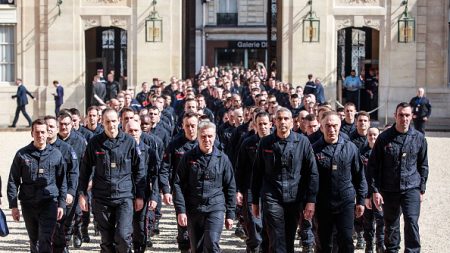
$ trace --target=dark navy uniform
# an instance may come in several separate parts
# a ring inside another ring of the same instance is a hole
[[[92,130],[88,128],[85,126],[80,126],[79,130],[78,130],[83,136],[85,138],[87,142],[94,136],[102,133],[104,130],[101,124],[97,124],[97,125],[96,129]]]
[[[76,211],[74,223],[74,229],[73,234],[79,237],[81,231],[81,235],[83,242],[89,242],[90,238],[88,234],[88,227],[90,222],[91,206],[91,192],[89,191],[87,196],[89,204],[89,211],[87,212],[82,211],[78,206]],[[97,124],[97,128],[93,131],[85,126],[80,126],[76,132],[82,135],[88,143],[92,137],[103,132],[103,128],[101,124]],[[82,157],[79,158],[81,164]],[[78,194],[76,200],[78,203]],[[82,154],[84,156],[84,150]]]
[[[306,137],[292,131],[286,139],[281,139],[274,133],[262,139],[258,151],[258,156],[255,161],[253,169],[253,176],[251,188],[253,204],[259,205],[259,199],[261,195],[264,224],[268,232],[271,252],[293,252],[296,228],[300,217],[300,213],[303,207],[301,203],[315,203],[318,186],[318,172],[311,145]]]
[[[156,151],[157,158],[158,170],[159,171],[162,165],[162,159],[164,152],[164,146],[163,142],[159,137],[152,133],[148,133],[142,132],[140,139],[143,142],[151,149]],[[151,232],[158,234],[159,232],[159,221],[161,217],[161,208],[162,204],[160,195],[158,194],[157,204],[158,203],[156,210],[151,210],[147,212],[149,221],[148,225]]]
[[[361,160],[357,147],[351,142],[339,137],[338,142],[334,144],[329,144],[325,142],[324,137],[313,145],[318,167],[320,183],[319,192],[317,198],[316,215],[318,222],[318,232],[320,243],[321,252],[332,252],[332,240],[333,226],[335,226],[337,231],[337,243],[339,247],[339,252],[354,252],[354,247],[352,237],[354,219],[355,199],[357,205],[364,205],[364,200],[367,194],[367,185]]]
[[[400,248],[399,215],[403,213],[405,224],[404,232],[405,240],[405,252],[420,252],[420,239],[418,221],[420,213],[420,194],[425,193],[428,173],[427,143],[424,135],[411,127],[406,134],[397,132],[395,125],[390,128],[379,135],[376,142],[369,159],[369,170],[371,191],[382,195],[384,202],[383,206],[385,226],[385,240],[386,252],[397,252]]]
[[[56,229],[54,233],[53,240],[53,252],[62,252],[66,246],[66,234],[71,234],[71,227],[73,215],[72,209],[75,210],[78,205],[78,202],[76,198],[77,192],[79,173],[79,161],[77,155],[72,147],[68,144],[57,138],[53,144],[48,144],[60,151],[66,164],[66,172],[67,190],[67,194],[73,195],[73,201],[71,205],[67,206],[66,210],[64,210],[64,215],[62,219],[57,222]]]
[[[243,196],[243,207],[244,225],[247,236],[246,242],[247,248],[247,252],[251,252],[259,247],[263,241],[263,227],[262,220],[256,217],[252,214],[251,205],[252,201],[253,201],[250,188],[252,177],[252,168],[256,157],[258,145],[260,141],[259,135],[255,134],[245,139],[240,146],[236,163],[236,182],[237,192],[240,192]]]
[[[135,211],[133,217],[133,243],[134,253],[141,253],[145,252],[148,236],[148,221],[147,217],[148,207],[148,203],[153,200],[153,202],[157,200],[159,194],[158,183],[158,160],[157,155],[155,150],[151,149],[145,143],[141,142],[138,144],[138,148],[140,149],[142,162],[145,166],[146,172],[146,185],[144,203],[143,209],[139,211]]]
[[[174,138],[170,143],[165,152],[163,160],[163,164],[160,175],[160,182],[162,189],[163,194],[170,193],[173,186],[173,180],[175,177],[177,169],[183,155],[187,152],[195,148],[198,144],[197,140],[188,140],[182,132]],[[178,246],[180,250],[189,250],[190,244],[188,234],[187,227],[182,227],[177,223],[178,232],[177,239]]]
[[[168,145],[170,141],[170,126],[166,125],[164,122],[160,121],[155,127],[150,129],[150,133],[155,134],[153,135],[157,136],[162,140],[163,144],[163,148],[166,148]]]
[[[78,130],[75,130],[79,133],[85,138],[87,142],[94,136],[94,133],[87,128],[83,126],[80,126]]]
[[[247,122],[233,129],[231,133],[229,145],[227,147],[227,151],[226,149],[227,154],[231,161],[234,167],[238,154],[238,149],[240,146],[242,136],[244,136],[248,131],[249,126],[249,122]]]
[[[364,217],[362,216],[358,218],[355,218],[354,225],[355,230],[357,238],[357,243],[355,247],[360,248],[364,247],[364,242],[365,244],[364,237]],[[349,136],[351,141],[357,146],[358,150],[362,150],[361,149],[367,142],[367,137],[364,135],[360,135],[357,130],[356,127],[353,132],[351,132]],[[365,175],[367,175],[367,171],[365,171]]]
[[[366,144],[367,146],[367,138],[364,134],[363,136],[358,133],[357,130],[354,130],[349,136],[351,141],[356,145],[359,150],[361,150]]]
[[[384,248],[384,224],[383,211],[376,208],[374,203],[372,201],[372,209],[365,209],[363,217],[364,238],[366,243],[366,248],[373,248],[373,242],[376,234],[376,246],[377,250]],[[367,142],[360,150],[361,157],[364,167],[365,175],[369,175],[368,168],[368,163],[370,155],[372,150]],[[371,199],[372,194],[369,190],[367,198]],[[370,184],[368,176],[366,177],[368,185]],[[374,227],[376,223],[376,228]]]
[[[92,173],[93,186],[92,191],[92,208],[101,236],[101,248],[102,252],[117,252],[128,253],[131,249],[132,220],[133,202],[133,197],[145,199],[145,186],[146,182],[144,165],[141,161],[141,152],[133,138],[119,130],[118,137],[111,139],[104,133],[93,137],[87,147],[81,166],[79,184],[80,184],[79,191],[86,196],[87,187]]]
[[[345,120],[346,119],[342,120],[341,124],[340,133],[344,133],[348,136],[350,136],[353,131],[356,131],[356,127],[355,123],[350,124],[345,121]]]
[[[185,154],[179,164],[174,182],[174,202],[177,215],[183,213],[187,215],[188,228],[191,247],[191,252],[220,252],[219,242],[224,222],[224,213],[227,219],[234,219],[235,213],[235,202],[236,188],[233,170],[228,157],[214,146],[212,154],[204,154],[198,146]]]
[[[317,132],[312,133],[312,134],[307,136],[307,137],[311,144],[313,144],[321,138],[323,137],[323,133],[319,130],[315,131]]]
[[[69,239],[71,235],[75,234],[77,237],[82,238],[80,233],[82,229],[82,217],[83,215],[81,209],[78,204],[78,200],[79,196],[77,191],[73,192],[67,192],[74,197],[74,203],[70,207],[74,206],[75,208],[68,209],[67,217],[65,224],[66,233]],[[86,148],[87,143],[82,134],[75,130],[72,130],[68,137],[65,139],[60,139],[66,143],[70,145],[74,150],[78,159],[79,163],[75,169],[77,170],[77,177],[79,174],[79,167],[84,155]],[[60,137],[58,134],[58,139]],[[87,231],[87,224],[86,229]],[[89,224],[89,222],[86,223]]]
[[[66,180],[66,166],[64,160],[60,151],[48,144],[44,150],[39,150],[31,143],[17,152],[12,163],[8,183],[7,191],[9,204],[9,208],[18,208],[18,199],[21,201],[22,213],[30,240],[30,250],[32,253],[43,252],[51,252],[52,235],[57,221],[57,208],[65,208],[66,204],[67,181]]]
[[[415,117],[413,118],[414,128],[420,132],[424,134],[425,134],[425,122],[424,117],[429,118],[431,114],[432,107],[430,103],[428,98],[424,97],[420,97],[416,96],[417,97],[412,98],[409,104],[411,105],[413,114]]]

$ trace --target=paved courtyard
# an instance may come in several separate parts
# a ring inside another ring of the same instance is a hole
[[[428,183],[428,187],[421,211],[420,227],[421,231],[422,247],[422,252],[449,252],[450,244],[449,236],[450,228],[450,133],[429,133],[427,138],[429,147],[429,155],[430,173]],[[21,147],[26,146],[31,140],[30,132],[0,132],[0,173],[3,184],[1,191],[3,195],[1,207],[7,215],[10,228],[10,235],[4,238],[0,238],[0,252],[28,252],[28,239],[25,227],[23,221],[19,222],[13,222],[8,207],[6,195],[6,183],[8,176],[11,163],[15,152]],[[153,239],[155,244],[148,252],[177,252],[175,215],[172,207],[166,205],[163,209],[163,217],[161,221],[161,234]],[[245,252],[245,246],[244,242],[233,235],[233,231],[224,231],[222,238],[221,245],[223,252]],[[91,232],[92,242],[83,245],[82,250],[71,250],[71,252],[86,252],[99,251],[99,237],[93,237]],[[301,249],[297,249],[299,253]]]

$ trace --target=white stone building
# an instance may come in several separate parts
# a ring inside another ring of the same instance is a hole
[[[341,78],[354,68],[361,72],[368,68],[378,69],[380,78],[379,103],[382,107],[378,113],[379,119],[391,118],[395,105],[401,101],[409,101],[418,87],[425,87],[433,106],[432,122],[450,125],[450,112],[446,109],[450,106],[449,63],[449,0],[408,0],[409,14],[415,18],[414,40],[410,43],[398,43],[398,20],[405,9],[404,0],[312,0],[312,9],[315,16],[320,20],[319,41],[313,43],[303,42],[303,20],[307,17],[310,9],[309,0],[159,0],[155,7],[163,21],[162,42],[146,42],[146,20],[152,10],[151,0],[38,0],[34,1],[14,0],[0,0],[0,125],[10,124],[14,115],[15,103],[10,97],[16,90],[14,83],[15,78],[22,78],[26,86],[38,98],[26,108],[36,119],[38,115],[51,114],[54,109],[52,80],[59,80],[65,88],[65,107],[77,107],[84,112],[91,81],[96,69],[115,70],[117,79],[126,74],[128,88],[133,88],[156,77],[168,80],[170,76],[190,77],[203,65],[223,65],[227,62],[249,68],[254,61],[260,61],[270,64],[275,58],[279,75],[283,81],[303,85],[309,72],[321,78],[326,86],[326,97],[331,100],[340,99]],[[268,23],[275,20],[272,30],[272,42],[268,43]],[[277,16],[269,16],[268,12],[276,9]],[[19,125],[25,121],[21,116]]]

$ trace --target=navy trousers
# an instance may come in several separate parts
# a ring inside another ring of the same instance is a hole
[[[416,252],[420,252],[421,247],[418,221],[420,214],[420,189],[411,189],[403,192],[382,192],[384,203],[383,207],[385,226],[385,244],[387,253],[395,253],[399,251],[401,238],[400,237],[400,214],[403,213],[404,223],[405,248],[404,252],[409,253]]]
[[[57,203],[51,199],[46,201],[42,201],[36,204],[29,205],[22,203],[22,214],[28,234],[30,241],[30,253],[48,253],[52,252],[52,235],[54,231],[56,225],[57,209]]]
[[[333,252],[333,237],[334,227],[336,230],[336,234],[338,250],[339,253],[350,253],[354,252],[354,248],[352,236],[354,223],[354,207],[355,209],[354,199],[342,204],[338,210],[332,210],[326,207],[318,206],[316,210],[316,214],[318,222],[318,232],[321,252],[325,253],[329,253]],[[328,201],[322,201],[326,203]]]
[[[294,252],[294,244],[297,226],[300,216],[301,208],[301,203],[281,203],[277,200],[267,196],[265,196],[263,200],[263,217],[264,225],[269,237],[269,252],[283,253],[288,252]]]
[[[99,201],[96,199],[92,199],[92,209],[101,237],[101,253],[129,253],[131,250],[131,246],[133,226],[132,221],[133,223],[133,202],[131,198],[125,198],[113,203],[109,202],[107,203]]]
[[[224,211],[213,211],[215,212],[203,213],[187,213],[188,225],[188,231],[190,239],[191,249],[191,253],[214,253],[221,253],[219,244],[222,231],[224,224]]]

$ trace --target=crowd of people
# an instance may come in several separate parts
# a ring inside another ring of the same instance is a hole
[[[427,144],[424,135],[410,126],[417,104],[401,103],[396,107],[394,124],[381,131],[371,125],[370,114],[364,111],[357,112],[355,104],[351,102],[336,110],[327,102],[320,79],[309,75],[305,86],[296,86],[276,80],[274,71],[269,73],[262,67],[246,70],[237,68],[225,69],[202,67],[194,79],[180,80],[173,76],[168,83],[156,78],[150,83],[144,82],[136,96],[132,91],[122,90],[110,72],[105,80],[100,70],[93,80],[93,94],[85,118],[77,108],[58,110],[56,116],[45,116],[30,123],[33,142],[18,151],[13,161],[7,185],[8,200],[14,220],[20,220],[19,200],[30,240],[30,252],[69,252],[70,241],[75,249],[90,241],[88,226],[93,213],[95,232],[101,236],[101,252],[143,252],[152,245],[151,237],[160,234],[161,204],[174,205],[178,232],[175,239],[181,252],[219,252],[222,229],[236,228],[236,234],[246,240],[247,252],[294,252],[294,242],[298,233],[303,252],[353,252],[355,248],[371,252],[397,252],[400,248],[399,216],[402,211],[405,221],[405,252],[420,252],[418,221],[422,196],[425,192],[428,173]]]

